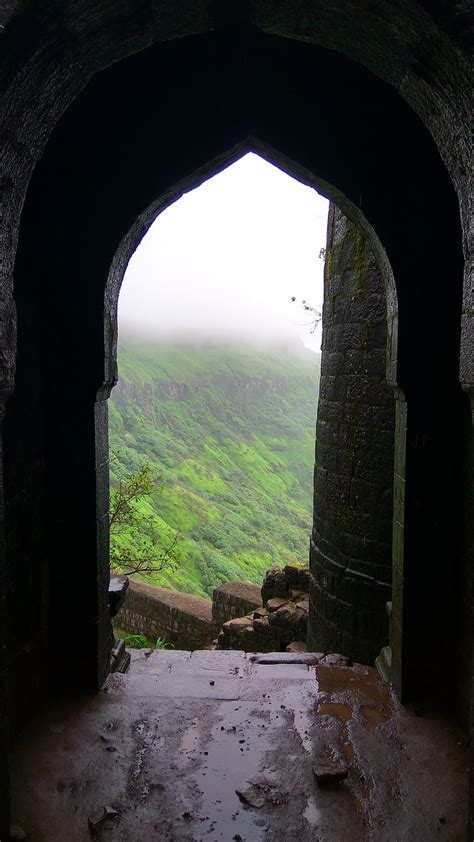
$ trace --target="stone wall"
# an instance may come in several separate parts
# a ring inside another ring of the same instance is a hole
[[[259,586],[249,583],[241,581],[233,581],[221,585],[213,591],[212,618],[214,630],[216,634],[227,621],[244,616],[262,605],[261,590]]]
[[[193,650],[210,646],[213,637],[212,614],[212,605],[210,601],[190,594],[177,592],[131,580],[123,606],[113,621],[116,626],[134,634],[144,634],[153,644],[159,636],[177,648]]]
[[[257,585],[241,581],[225,583],[213,591],[213,602],[190,594],[177,592],[136,581],[130,580],[124,603],[113,620],[116,626],[130,633],[145,635],[152,643],[160,636],[177,648],[186,649],[207,648],[211,643],[213,638],[226,621],[242,616],[262,605],[261,590]]]
[[[343,652],[355,661],[372,663],[383,645],[388,644],[388,621],[385,607],[391,593],[391,543],[392,533],[395,405],[393,391],[386,383],[387,308],[384,281],[363,234],[332,204],[329,215],[325,276],[321,372],[317,427],[314,510],[314,524],[311,543],[311,610],[307,646],[316,650]]]

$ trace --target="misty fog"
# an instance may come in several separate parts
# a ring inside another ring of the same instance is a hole
[[[311,317],[298,302],[303,299],[316,307],[322,306],[324,261],[319,257],[320,249],[325,247],[328,201],[311,188],[303,185],[253,153],[249,153],[223,171],[181,198],[159,215],[130,260],[125,276],[119,302],[120,336],[182,342],[251,342],[256,344],[305,345],[319,351],[320,330],[311,335]]]

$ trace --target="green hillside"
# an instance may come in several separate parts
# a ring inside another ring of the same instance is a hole
[[[145,456],[163,479],[163,487],[141,505],[148,520],[162,527],[164,535],[180,530],[180,551],[183,561],[177,570],[159,573],[151,582],[208,597],[214,587],[225,581],[239,578],[260,584],[264,571],[271,565],[306,561],[311,520],[315,421],[320,357],[309,351],[297,354],[281,350],[264,351],[248,347],[182,347],[128,342],[121,344],[119,355],[119,382],[109,403],[110,448],[121,456],[111,467],[111,482],[115,483],[120,472],[136,469]]]

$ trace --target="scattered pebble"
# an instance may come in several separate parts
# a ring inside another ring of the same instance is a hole
[[[102,828],[107,820],[114,819],[118,816],[118,812],[113,808],[108,806],[104,806],[91,816],[88,819],[88,824],[91,835],[96,835]]]

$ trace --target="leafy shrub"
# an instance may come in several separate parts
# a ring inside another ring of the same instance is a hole
[[[153,648],[150,642],[145,635],[132,634],[124,638],[124,643],[127,648],[136,649]]]
[[[156,640],[154,648],[157,649],[163,650],[164,649],[175,649],[174,644],[167,642],[163,638],[159,636]]]

